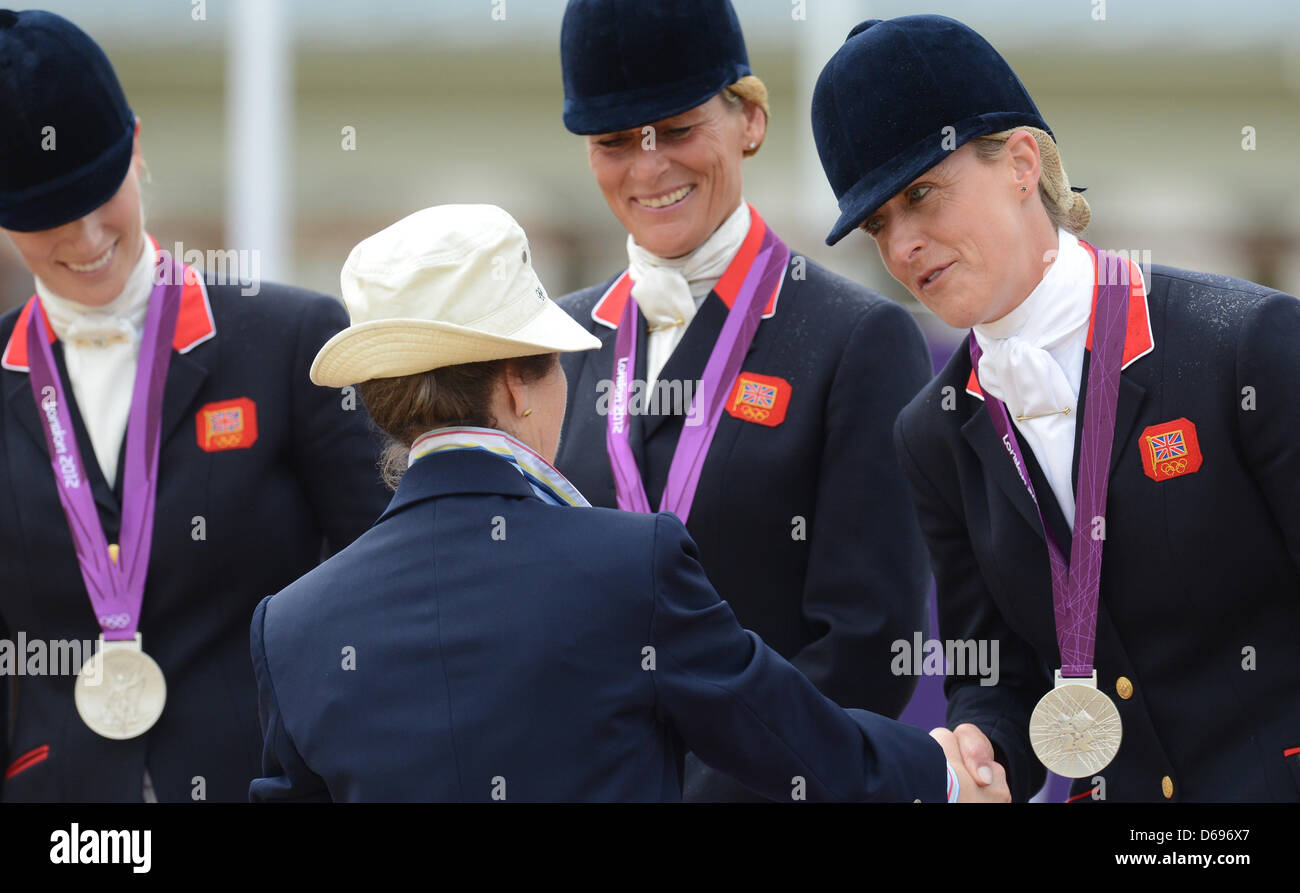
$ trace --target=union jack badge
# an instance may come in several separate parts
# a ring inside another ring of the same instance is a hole
[[[741,371],[726,404],[726,411],[733,416],[744,420],[771,427],[779,425],[784,421],[792,389],[790,384],[783,378]]]
[[[256,442],[258,434],[255,402],[249,398],[242,397],[236,399],[205,404],[196,415],[196,434],[198,446],[206,452],[249,448]]]
[[[1148,477],[1159,482],[1198,471],[1203,463],[1195,425],[1185,417],[1148,427],[1142,433],[1139,443],[1145,473]]]

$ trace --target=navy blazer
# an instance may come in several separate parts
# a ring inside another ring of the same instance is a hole
[[[355,397],[311,384],[307,372],[319,346],[348,322],[338,301],[300,289],[264,284],[259,295],[244,296],[238,285],[186,285],[165,389],[156,512],[140,629],[144,649],[164,671],[168,701],[151,731],[128,741],[107,740],[90,730],[75,712],[72,675],[16,676],[0,680],[0,722],[6,723],[3,800],[140,801],[146,765],[159,801],[246,800],[248,781],[258,772],[260,748],[255,685],[246,650],[246,627],[258,601],[319,563],[323,548],[340,549],[373,523],[388,498],[375,465],[379,446]],[[4,344],[3,410],[0,414],[0,638],[95,640],[99,634],[58,495],[26,368],[25,310],[0,317],[0,344]],[[119,462],[116,491],[107,487],[67,381],[60,342],[54,350],[99,516],[111,543],[118,537],[123,473]],[[203,408],[247,397],[239,436],[210,437]]]
[[[786,661],[740,625],[705,577],[693,543],[676,517],[554,505],[539,500],[514,466],[483,451],[455,451],[424,456],[410,467],[382,519],[352,545],[257,607],[250,635],[265,734],[263,776],[250,785],[251,800],[422,801],[669,801],[679,799],[684,748],[775,800],[944,800],[946,778],[943,751],[925,732],[883,717],[834,705]]]
[[[708,576],[742,623],[793,664],[833,701],[894,717],[903,713],[918,679],[891,673],[892,643],[927,629],[929,573],[923,544],[891,442],[892,420],[932,376],[930,354],[919,328],[904,307],[794,255],[769,316],[760,323],[741,371],[780,379],[789,386],[786,420],[771,427],[724,412],[707,456],[687,523]],[[594,505],[617,507],[606,437],[600,382],[612,379],[619,289],[607,283],[563,297],[558,303],[602,341],[602,349],[562,356],[569,385],[567,415],[556,465]],[[643,415],[630,415],[630,440],[652,509],[658,506],[684,420],[671,406],[655,406]],[[667,382],[699,380],[730,306],[714,291],[708,295],[659,375]],[[690,760],[686,799],[746,799],[745,792]],[[645,380],[646,319],[640,313],[636,379]]]
[[[1073,798],[1129,801],[1294,801],[1300,798],[1300,445],[1300,301],[1243,280],[1154,266],[1148,279],[1149,297],[1132,299],[1111,460],[1095,656],[1099,687],[1117,704],[1123,727],[1122,748],[1100,775],[1075,781]],[[1026,735],[1029,715],[1060,665],[1046,545],[1035,509],[987,415],[964,341],[944,370],[899,416],[896,439],[933,559],[943,637],[1000,642],[1000,682],[985,688],[973,676],[946,679],[949,726],[972,722],[990,737],[1017,800],[1031,796],[1045,776]],[[1183,431],[1190,461],[1198,450],[1202,465],[1147,470],[1148,439],[1172,428]],[[1021,450],[1054,535],[1069,555],[1069,528],[1031,449]],[[1077,481],[1081,425],[1077,425],[1073,480]]]

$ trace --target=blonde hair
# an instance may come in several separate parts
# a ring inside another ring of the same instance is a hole
[[[1055,227],[1062,228],[1077,236],[1083,233],[1090,223],[1091,213],[1087,200],[1079,193],[1072,191],[1059,151],[1052,137],[1041,129],[1029,126],[1019,126],[972,140],[978,157],[985,162],[990,162],[1000,156],[1010,136],[1020,131],[1029,133],[1038,145],[1040,157],[1040,173],[1038,191],[1050,221]]]
[[[740,107],[745,102],[750,102],[758,106],[764,114],[766,121],[770,123],[770,113],[767,88],[759,78],[753,75],[743,77],[735,83],[724,88],[720,94],[727,103],[734,107]],[[750,157],[757,153],[763,143],[761,142],[753,149],[745,149],[743,153],[745,157]]]

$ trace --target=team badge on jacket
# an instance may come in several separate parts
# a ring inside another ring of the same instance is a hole
[[[737,378],[736,383],[726,405],[727,413],[740,419],[772,427],[779,425],[784,422],[791,392],[791,385],[783,378],[756,374],[742,371]]]
[[[255,402],[246,397],[205,404],[196,415],[196,434],[199,447],[208,452],[249,448],[256,442],[258,434]]]
[[[1185,417],[1145,428],[1140,438],[1140,447],[1145,474],[1159,483],[1171,478],[1194,473],[1200,469],[1202,461],[1195,425]]]

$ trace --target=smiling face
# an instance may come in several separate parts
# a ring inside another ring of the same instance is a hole
[[[766,115],[752,102],[735,107],[717,95],[708,101],[681,114],[649,125],[653,132],[640,128],[587,137],[589,164],[609,206],[622,225],[641,247],[661,257],[679,257],[698,248],[741,203],[743,154],[750,142],[760,143],[765,135]]]
[[[144,234],[140,193],[137,170],[142,161],[138,123],[131,164],[122,185],[110,200],[82,218],[52,229],[30,232],[3,230],[17,249],[28,269],[56,294],[89,306],[102,306],[112,301],[123,289],[143,250]]]
[[[980,160],[969,142],[912,182],[862,223],[861,228],[874,238],[885,266],[918,300],[951,326],[965,328],[999,319],[1021,303],[1042,278],[1059,241],[1038,195],[1039,155],[1032,136],[1021,131],[1007,139],[1006,150],[991,163]]]

